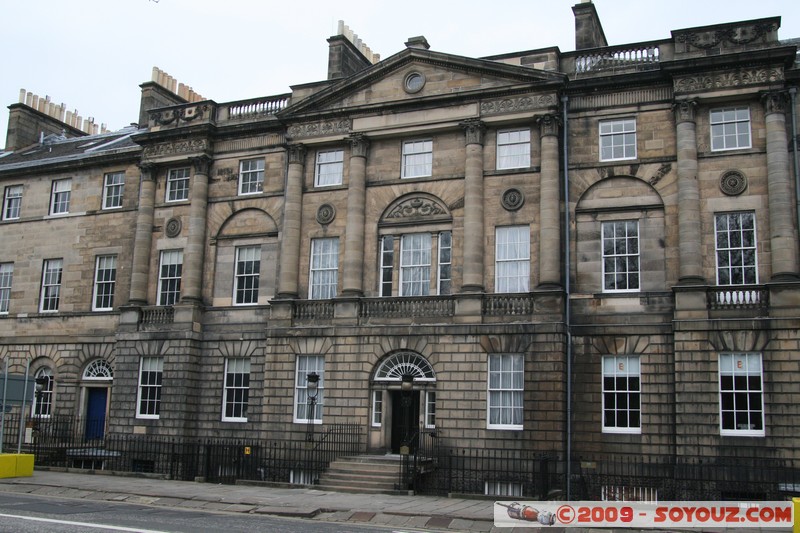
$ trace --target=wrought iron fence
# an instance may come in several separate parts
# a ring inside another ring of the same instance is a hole
[[[331,425],[319,432],[312,441],[283,441],[219,439],[182,439],[160,436],[107,434],[97,437],[97,427],[101,422],[76,419],[68,417],[29,418],[25,417],[21,441],[22,452],[35,454],[35,465],[42,466],[157,474],[173,479],[190,481],[202,478],[210,482],[231,484],[240,479],[289,483],[312,484],[317,482],[320,475],[336,457],[364,453],[363,430],[358,425],[348,424]],[[3,429],[4,451],[15,451],[19,443],[20,416],[6,416]]]
[[[760,501],[781,500],[800,493],[800,461],[788,459],[694,458],[631,456],[617,456],[594,460],[574,459],[571,471],[571,497],[578,500],[643,501],[756,500]],[[403,479],[418,493],[445,495],[454,493],[544,500],[566,498],[566,461],[557,452],[547,453],[519,450],[497,449],[469,449],[445,446],[437,442],[437,447],[422,460],[418,457],[409,457]]]
[[[15,451],[19,443],[23,452],[35,454],[35,465],[158,474],[171,479],[191,481],[201,479],[217,483],[233,483],[237,480],[254,480],[277,483],[314,484],[335,458],[367,452],[363,427],[353,424],[327,425],[309,441],[304,433],[296,440],[181,439],[148,435],[102,434],[100,422],[63,417],[24,417],[20,439],[20,416],[7,414],[3,426],[3,451]],[[572,459],[570,497],[585,500],[761,500],[782,500],[800,493],[800,461],[787,459],[745,458],[706,458],[627,456]],[[403,457],[397,488],[427,494],[465,494],[534,499],[565,499],[566,459],[557,452],[545,453],[523,450],[465,448],[452,441],[445,441],[434,431],[423,431],[413,437],[412,453]]]

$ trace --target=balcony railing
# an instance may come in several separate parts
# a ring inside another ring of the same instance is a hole
[[[174,308],[171,306],[154,306],[150,307],[145,307],[141,308],[139,318],[139,325],[140,329],[150,326],[155,326],[171,324],[174,322]]]
[[[769,302],[769,292],[766,288],[759,286],[718,286],[716,287],[709,287],[707,291],[707,302],[709,310],[738,310],[742,309],[757,310],[767,310]]]
[[[385,318],[439,317],[452,317],[454,313],[454,300],[449,297],[435,297],[410,297],[388,298],[364,299],[360,301],[359,317],[364,318],[370,317]]]
[[[289,94],[233,102],[226,105],[227,119],[237,119],[272,115],[283,109],[288,105],[290,98]]]
[[[485,295],[482,302],[482,314],[485,316],[512,316],[531,315],[534,310],[534,301],[532,296],[528,294],[492,294],[490,295]]]
[[[632,68],[636,70],[644,70],[657,69],[660,58],[660,52],[658,44],[643,44],[632,47],[611,47],[589,51],[575,56],[575,74]]]
[[[298,320],[328,320],[334,318],[334,303],[330,300],[296,300],[293,306],[293,319]]]

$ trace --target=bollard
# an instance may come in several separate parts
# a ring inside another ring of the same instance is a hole
[[[800,498],[795,497],[792,498],[793,506],[793,533],[800,533]]]

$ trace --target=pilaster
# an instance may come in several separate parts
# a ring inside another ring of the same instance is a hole
[[[365,230],[366,172],[366,165],[369,146],[369,140],[365,135],[356,133],[351,135],[348,140],[351,148],[349,164],[349,177],[344,260],[343,281],[342,291],[344,295],[353,296],[363,296],[364,235]]]
[[[561,236],[558,135],[559,127],[559,117],[554,114],[548,114],[537,117],[536,121],[540,129],[541,162],[540,181],[540,224],[539,247],[539,287],[561,286]]]
[[[302,188],[306,151],[306,147],[300,143],[287,146],[288,166],[286,184],[283,227],[282,232],[281,249],[277,299],[289,299],[298,297],[298,284],[301,218],[302,208]]]
[[[460,123],[465,132],[466,153],[465,170],[465,200],[462,292],[484,292],[484,208],[483,141],[485,129],[484,123],[479,120],[474,119]]]

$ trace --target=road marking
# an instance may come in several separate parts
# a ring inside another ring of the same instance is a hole
[[[165,531],[155,530],[149,530],[138,528],[132,528],[102,524],[97,524],[81,522],[53,519],[35,517],[19,515],[4,514],[0,514],[0,517],[5,518],[13,518],[38,522],[42,522],[93,528],[136,533],[170,533]]]

